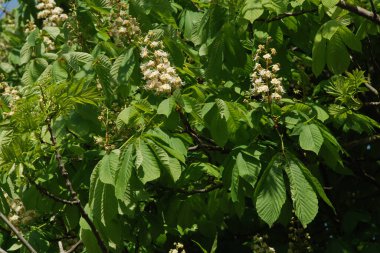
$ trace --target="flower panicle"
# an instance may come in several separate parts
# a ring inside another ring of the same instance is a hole
[[[36,6],[37,10],[40,10],[37,14],[37,18],[39,19],[43,19],[43,22],[44,26],[51,26],[56,27],[61,25],[64,21],[68,19],[68,15],[63,12],[65,11],[61,8],[56,6],[56,2],[53,0],[39,0],[39,2]]]
[[[140,55],[142,59],[142,63],[140,66],[143,76],[143,78],[146,82],[145,89],[154,91],[158,93],[171,93],[175,89],[180,88],[183,84],[181,79],[178,75],[174,67],[172,67],[170,62],[168,58],[168,53],[164,49],[162,41],[158,41],[153,39],[154,32],[148,32],[148,33],[143,40],[144,47],[141,48]]]
[[[279,101],[282,97],[285,91],[282,85],[282,78],[276,76],[280,68],[280,64],[276,63],[273,63],[272,59],[277,53],[276,48],[271,48],[267,51],[268,42],[267,45],[259,45],[254,57],[255,65],[253,71],[251,75],[252,89],[252,95],[257,96],[261,96],[263,100],[268,102],[273,101]]]

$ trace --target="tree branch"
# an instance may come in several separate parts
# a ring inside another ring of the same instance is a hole
[[[221,183],[215,183],[210,185],[209,185],[204,188],[200,189],[194,189],[190,190],[182,189],[177,189],[177,192],[188,195],[192,195],[202,193],[207,193],[217,189],[223,188],[223,184]]]
[[[37,253],[37,252],[23,236],[19,230],[12,224],[2,212],[0,212],[0,217],[9,227],[15,234],[24,246],[32,253]]]
[[[365,105],[370,106],[380,106],[380,102],[369,102],[365,103]]]
[[[361,7],[352,5],[345,2],[344,0],[340,0],[337,5],[337,6],[341,8],[349,11],[365,18],[379,25],[380,25],[380,17],[375,13]]]
[[[60,252],[59,250],[59,253],[71,253],[75,251],[76,249],[82,242],[80,239],[79,241],[74,244],[69,250],[65,251],[64,249],[61,241],[58,242],[59,248]]]
[[[377,14],[375,5],[373,1],[374,0],[370,0],[370,2],[373,14],[374,18],[377,18]]]
[[[190,195],[206,193],[210,192],[214,190],[223,188],[223,184],[220,182],[214,182],[211,184],[206,186],[206,187],[199,189],[193,189],[189,190],[182,188],[175,189],[161,186],[161,188],[167,191],[174,191],[177,193],[178,193],[186,195]]]
[[[375,135],[360,139],[356,140],[350,142],[345,144],[344,146],[347,148],[351,148],[356,146],[368,144],[374,142],[378,140],[380,140],[380,134],[376,135]]]
[[[379,96],[379,92],[370,84],[366,82],[364,83],[367,88],[377,96]]]
[[[0,249],[0,253],[8,253],[6,251],[1,248]]]
[[[35,186],[38,191],[42,194],[58,202],[60,202],[64,204],[75,205],[79,202],[72,200],[67,200],[57,196],[50,192],[49,191],[38,184],[36,183],[27,176],[26,176],[29,182],[34,186]]]
[[[56,138],[53,131],[50,117],[46,121],[49,134],[50,134],[50,138],[55,155],[55,158],[58,163],[58,167],[62,176],[65,181],[65,184],[71,195],[73,201],[78,208],[84,220],[86,221],[97,240],[98,245],[103,253],[107,253],[108,250],[99,233],[95,225],[86,212],[79,198],[77,193],[74,189],[69,177],[68,173],[63,162],[62,157],[58,149],[57,145]]]
[[[282,14],[269,19],[265,19],[261,18],[255,20],[257,21],[260,21],[268,23],[275,21],[277,21],[287,17],[293,17],[309,13],[313,13],[318,11],[317,7],[316,9],[306,10],[303,11],[290,13],[291,12],[284,13]]]
[[[222,147],[217,146],[214,141],[198,134],[195,130],[193,130],[189,122],[184,114],[178,108],[177,112],[178,111],[180,118],[184,126],[185,130],[185,132],[189,134],[192,138],[196,144],[195,146],[189,148],[188,150],[190,151],[194,151],[200,149],[210,150],[219,151],[223,153],[229,153],[229,151]]]

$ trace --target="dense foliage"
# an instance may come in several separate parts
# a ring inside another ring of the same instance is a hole
[[[379,95],[380,19],[375,10],[380,8],[380,1],[298,0],[69,0],[19,0],[19,7],[0,19],[0,73],[1,77],[0,124],[0,247],[11,252],[215,252],[380,252],[380,209],[376,204],[380,199],[380,153]]]

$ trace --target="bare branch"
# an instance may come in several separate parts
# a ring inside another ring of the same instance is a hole
[[[76,249],[82,242],[80,239],[79,241],[74,244],[69,250],[65,251],[64,249],[61,241],[58,242],[59,249],[59,253],[71,253],[75,251]]]
[[[73,201],[75,202],[83,218],[87,223],[90,227],[92,232],[96,238],[99,246],[102,252],[107,253],[108,250],[99,233],[95,225],[86,212],[79,198],[77,193],[74,189],[69,177],[68,173],[66,169],[61,155],[58,149],[57,144],[56,138],[53,131],[50,117],[46,121],[48,131],[50,135],[50,139],[54,150],[56,160],[58,163],[58,167],[60,171],[61,175],[65,181],[66,186],[70,193]]]
[[[8,253],[6,251],[1,248],[0,249],[0,253]]]
[[[377,96],[379,96],[379,92],[370,84],[366,82],[364,83],[367,88]]]
[[[380,134],[376,135],[375,135],[360,139],[352,141],[344,145],[347,148],[351,148],[356,146],[368,144],[374,142],[378,140],[380,140]]]
[[[280,20],[287,17],[292,17],[298,16],[309,13],[313,13],[318,11],[317,7],[316,9],[306,10],[301,11],[299,12],[295,12],[291,13],[291,12],[284,13],[282,14],[269,19],[265,19],[261,18],[257,19],[257,21],[260,21],[268,23]]]
[[[380,106],[380,102],[369,102],[365,103],[365,105],[370,106]]]
[[[23,245],[32,253],[37,253],[37,252],[31,245],[23,236],[21,232],[12,224],[2,212],[0,212],[0,216],[1,220],[3,220],[15,234]]]
[[[223,184],[220,182],[214,182],[209,185],[208,185],[203,188],[199,189],[193,189],[189,190],[184,188],[181,188],[175,189],[161,186],[161,188],[167,191],[173,191],[182,194],[186,195],[190,195],[206,193],[210,192],[214,190],[223,188]]]
[[[380,17],[374,13],[363,8],[358,6],[352,5],[347,3],[343,0],[340,0],[337,5],[338,6],[341,8],[349,11],[365,18],[379,25],[380,25]]]
[[[72,200],[67,200],[57,196],[50,192],[49,191],[38,184],[36,183],[31,179],[27,176],[26,176],[29,182],[34,186],[35,186],[38,191],[42,194],[58,202],[60,202],[66,204],[73,205],[75,205],[79,202]]]
[[[226,149],[222,147],[217,146],[214,141],[210,139],[200,135],[194,130],[192,128],[189,122],[184,114],[178,108],[177,112],[178,111],[180,118],[184,126],[185,130],[185,132],[189,134],[192,138],[196,144],[195,146],[189,148],[188,150],[191,151],[195,151],[199,149],[202,149],[212,151],[219,151],[223,153],[228,153],[230,152]]]

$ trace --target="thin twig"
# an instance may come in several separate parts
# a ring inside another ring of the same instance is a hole
[[[31,245],[23,236],[21,232],[12,224],[2,212],[0,212],[0,217],[9,227],[15,234],[23,245],[32,253],[37,253],[37,252]]]
[[[313,13],[318,11],[317,7],[316,9],[306,10],[298,12],[290,12],[284,13],[282,14],[269,19],[266,19],[262,18],[256,19],[256,21],[260,21],[268,23],[280,20],[287,17],[293,17],[298,16],[309,13]]]
[[[77,206],[83,218],[87,223],[90,227],[92,232],[96,238],[99,246],[102,252],[107,253],[108,250],[99,233],[95,225],[86,212],[79,198],[77,193],[74,189],[69,177],[68,173],[66,169],[61,155],[58,149],[57,144],[56,138],[53,131],[50,117],[46,121],[48,131],[50,135],[50,138],[55,155],[55,158],[58,163],[58,166],[61,174],[65,181],[65,184],[71,195],[72,201],[76,202],[76,206]]]
[[[8,253],[6,251],[1,248],[0,249],[0,253]]]
[[[349,4],[343,0],[340,0],[337,5],[338,6],[341,8],[349,11],[365,18],[379,25],[380,25],[380,18],[378,15],[374,15],[374,13],[368,10],[361,7]]]

